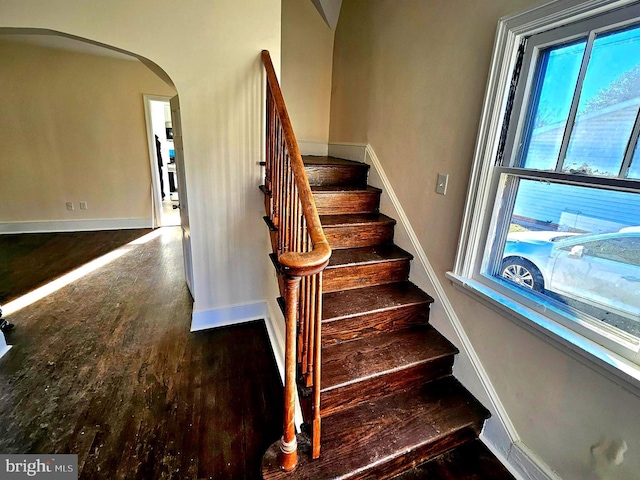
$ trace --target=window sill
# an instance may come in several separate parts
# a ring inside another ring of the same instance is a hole
[[[447,276],[455,287],[480,301],[547,341],[574,358],[592,368],[631,392],[640,398],[640,366],[637,365],[594,342],[505,296],[479,282],[459,276],[451,272],[447,272]]]

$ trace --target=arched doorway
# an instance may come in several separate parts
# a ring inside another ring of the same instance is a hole
[[[3,180],[10,190],[5,197],[0,233],[54,232],[153,227],[155,200],[152,188],[158,172],[150,166],[144,122],[143,94],[161,94],[170,99],[177,93],[172,81],[159,66],[141,56],[112,47],[58,32],[28,29],[0,29],[0,40],[11,81],[2,81],[10,91],[4,102],[3,130],[8,137],[3,143],[11,146],[14,160],[3,167]],[[189,239],[188,231],[182,238]]]

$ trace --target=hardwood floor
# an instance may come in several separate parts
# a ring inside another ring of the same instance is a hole
[[[179,227],[163,228],[160,236],[131,250],[111,263],[9,317],[16,327],[7,340],[15,346],[0,362],[0,453],[78,453],[81,479],[259,479],[262,453],[281,435],[282,388],[262,321],[205,332],[189,333],[192,302],[184,281]]]
[[[121,230],[86,232],[19,234],[0,235],[0,305],[16,298],[63,274],[111,251],[151,231],[151,229],[133,229],[131,230]]]

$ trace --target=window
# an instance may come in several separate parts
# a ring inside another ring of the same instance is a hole
[[[448,275],[455,281],[522,315],[522,311],[555,322],[640,365],[640,145],[640,3],[596,1],[582,2],[558,1],[544,9],[536,9],[501,21],[476,154],[455,271]]]

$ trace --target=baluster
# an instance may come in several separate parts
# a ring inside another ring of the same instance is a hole
[[[270,92],[269,84],[267,82],[267,107],[266,142],[266,153],[265,176],[265,186],[270,192],[272,189],[272,180],[273,148],[273,115],[275,114],[272,96]],[[269,215],[273,221],[272,208],[270,204]],[[271,201],[273,200],[273,196],[271,194]]]
[[[306,342],[308,346],[307,366],[306,370],[305,383],[307,387],[312,386],[313,379],[314,355],[315,326],[317,313],[316,310],[317,306],[315,300],[318,294],[317,285],[317,275],[312,275],[310,279],[311,288],[310,293],[310,319],[308,333]]]
[[[285,378],[284,401],[285,401],[284,418],[284,431],[281,443],[281,466],[286,471],[291,471],[297,466],[297,444],[294,419],[295,407],[296,373],[296,361],[295,354],[296,348],[295,344],[296,340],[296,316],[300,281],[300,277],[285,276],[285,296],[286,310],[285,319],[286,325]]]
[[[320,453],[320,439],[321,429],[320,406],[321,380],[321,330],[322,308],[322,271],[313,277],[317,277],[317,293],[314,298],[316,307],[315,310],[316,315],[314,319],[315,333],[315,341],[313,344],[314,353],[313,386],[313,425],[312,432],[313,436],[312,443],[312,456],[314,459],[319,457]]]
[[[274,170],[273,179],[274,183],[272,191],[274,198],[274,207],[273,218],[272,220],[275,226],[279,226],[280,208],[280,200],[281,196],[280,193],[282,165],[279,160],[280,144],[278,140],[280,133],[280,124],[276,115],[273,120],[273,130],[274,134],[273,143],[273,157],[272,162]]]
[[[310,328],[310,314],[311,310],[310,299],[310,277],[308,276],[304,277],[305,281],[301,296],[304,302],[303,327],[300,337],[302,355],[300,359],[301,365],[301,372],[305,377],[308,373],[307,366],[307,358],[309,350],[307,341],[309,328]],[[309,242],[306,230],[306,222],[303,217],[303,223],[304,225],[302,234],[303,236],[303,242],[302,251],[304,252],[308,251],[309,246],[308,242]]]

